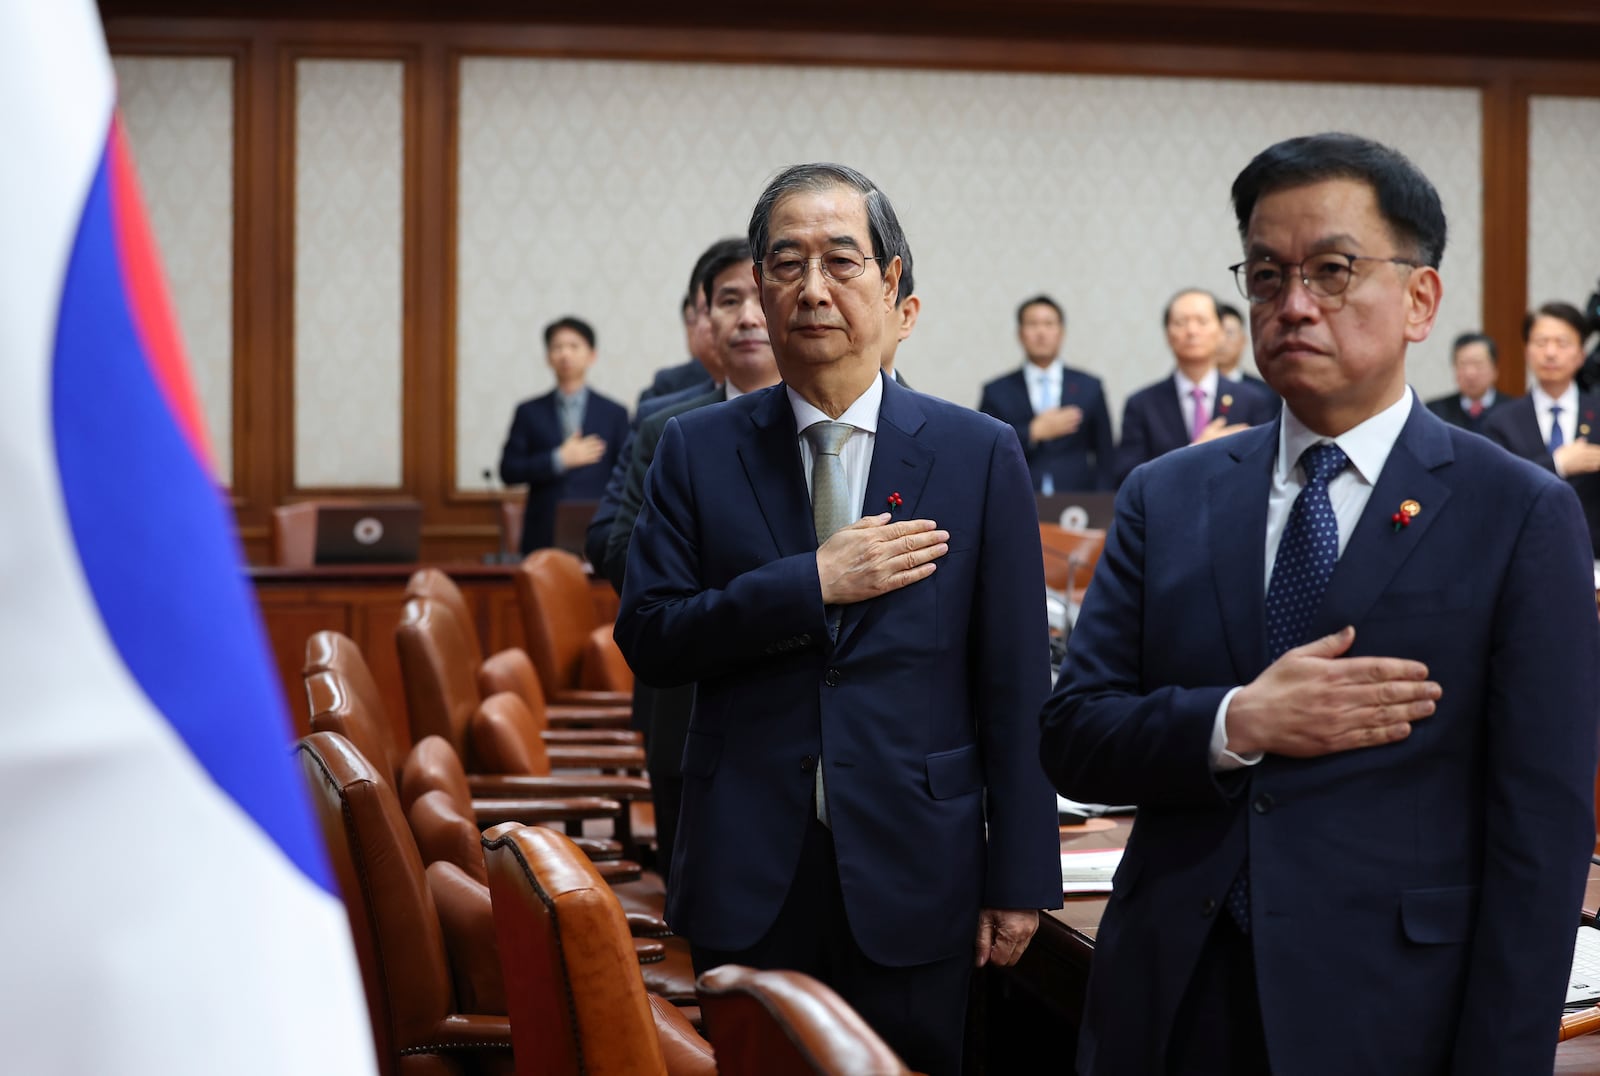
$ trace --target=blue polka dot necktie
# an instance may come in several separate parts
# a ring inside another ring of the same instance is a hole
[[[1299,459],[1306,482],[1294,501],[1274,562],[1266,600],[1266,627],[1270,659],[1276,661],[1285,651],[1305,643],[1312,619],[1324,596],[1338,557],[1338,525],[1327,484],[1349,464],[1348,456],[1334,443],[1322,443],[1308,448]],[[1227,910],[1244,933],[1249,934],[1249,867],[1245,860],[1226,895]]]

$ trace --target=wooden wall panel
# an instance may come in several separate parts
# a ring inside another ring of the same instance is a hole
[[[236,59],[238,121],[235,274],[235,500],[246,549],[254,561],[266,557],[269,509],[292,493],[292,384],[286,374],[292,335],[291,162],[292,82],[286,68],[297,55],[407,59],[405,489],[425,504],[424,554],[431,559],[474,557],[496,549],[495,499],[483,494],[453,494],[447,436],[453,406],[455,64],[464,55],[558,56],[738,63],[803,63],[1005,71],[1255,78],[1473,87],[1483,93],[1484,220],[1483,296],[1488,330],[1515,340],[1526,293],[1527,97],[1538,92],[1600,97],[1600,6],[1581,0],[1533,0],[1515,7],[1485,0],[1331,0],[1311,11],[1297,0],[1188,4],[1143,0],[1119,4],[1004,0],[976,7],[954,0],[878,5],[844,33],[821,30],[792,11],[713,3],[686,14],[628,0],[558,22],[542,8],[511,9],[489,0],[463,0],[446,8],[424,0],[332,0],[328,3],[170,0],[101,0],[113,53],[230,55]],[[1503,383],[1520,388],[1520,362],[1503,366]]]

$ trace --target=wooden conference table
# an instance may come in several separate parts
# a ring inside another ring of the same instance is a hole
[[[1025,955],[1006,976],[1037,1011],[1042,1010],[1056,1028],[1079,1026],[1096,931],[1107,902],[1105,894],[1066,897],[1064,908],[1043,916],[1038,932]],[[1062,852],[1118,848],[1125,844],[1132,822],[1131,817],[1091,819],[1087,824],[1060,828]],[[1600,1033],[1575,1038],[1559,1044],[1554,1072],[1562,1074],[1600,1074]],[[1600,907],[1600,866],[1592,866],[1584,902],[1584,917],[1592,921]],[[1056,1072],[1070,1071],[1070,1055],[1062,1058],[1059,1040],[1055,1048]]]

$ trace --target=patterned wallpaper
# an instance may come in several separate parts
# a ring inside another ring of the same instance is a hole
[[[482,488],[481,469],[495,464],[515,402],[553,386],[542,356],[541,326],[572,312],[596,324],[600,354],[593,382],[630,405],[653,369],[686,357],[676,310],[693,258],[715,237],[743,233],[754,199],[775,170],[798,161],[834,158],[862,169],[891,195],[911,242],[924,312],[896,364],[916,388],[975,405],[981,383],[1020,363],[1013,325],[1017,301],[1043,290],[1067,309],[1066,361],[1101,374],[1118,412],[1125,396],[1171,368],[1159,314],[1171,292],[1193,284],[1234,296],[1226,266],[1239,258],[1228,194],[1232,178],[1254,153],[1282,137],[1334,128],[1358,131],[1403,148],[1439,186],[1453,232],[1443,268],[1447,297],[1434,337],[1411,352],[1411,381],[1425,397],[1449,389],[1448,339],[1480,321],[1482,203],[1479,95],[1474,90],[1239,81],[525,59],[471,58],[461,64],[459,175],[456,478],[461,489]]]
[[[1600,287],[1600,198],[1596,198],[1596,184],[1600,171],[1600,99],[1535,96],[1530,100],[1528,279],[1530,308],[1551,300],[1564,300],[1583,309],[1590,294]]]
[[[232,484],[233,282],[233,222],[234,70],[230,58],[114,57],[121,110],[154,235],[159,247],[200,404],[207,424],[219,480],[224,486]]]
[[[404,65],[400,61],[302,60],[296,66],[295,278],[294,282],[295,480],[297,487],[362,486],[393,488],[402,484],[403,154]]]

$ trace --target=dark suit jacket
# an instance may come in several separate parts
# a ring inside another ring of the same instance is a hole
[[[1191,432],[1184,420],[1173,377],[1169,376],[1134,393],[1126,400],[1115,469],[1117,483],[1123,482],[1135,467],[1191,443]],[[1226,416],[1230,423],[1244,423],[1254,426],[1270,423],[1277,418],[1280,407],[1271,393],[1219,376],[1213,418]]]
[[[1506,402],[1507,398],[1502,394],[1497,392],[1493,400],[1477,418],[1473,418],[1461,405],[1461,394],[1457,392],[1428,401],[1426,405],[1431,412],[1451,425],[1477,433],[1485,432],[1483,428],[1491,412]]]
[[[520,552],[525,553],[553,544],[556,505],[559,501],[599,499],[628,429],[628,412],[619,404],[589,388],[582,429],[583,433],[597,435],[606,442],[606,455],[594,464],[557,473],[551,456],[564,440],[556,391],[521,403],[517,408],[500,460],[500,478],[507,485],[526,483],[528,487]]]
[[[1064,366],[1060,406],[1075,405],[1083,410],[1083,422],[1075,433],[1049,441],[1030,444],[1028,426],[1035,415],[1022,369],[989,382],[983,388],[978,410],[1012,426],[1025,451],[1034,489],[1041,490],[1045,474],[1050,474],[1055,491],[1064,492],[1114,489],[1114,446],[1112,429],[1102,383],[1096,376]]]
[[[1209,761],[1214,715],[1227,690],[1255,679],[1267,665],[1264,582],[1267,497],[1279,438],[1277,422],[1168,457],[1138,471],[1120,491],[1114,523],[1044,717],[1044,761],[1059,791],[1081,801],[1138,804],[1138,813],[1098,935],[1079,1058],[1080,1074],[1160,1072],[1178,1002],[1220,905],[1248,851],[1254,957],[1265,1036],[1274,1072],[1301,1074],[1549,1073],[1594,833],[1593,797],[1600,701],[1600,641],[1579,504],[1565,484],[1414,406],[1337,565],[1311,636],[1356,626],[1352,654],[1421,660],[1443,689],[1437,710],[1400,742],[1304,760],[1270,755],[1253,768],[1213,775]],[[1422,505],[1411,525],[1396,532],[1390,516],[1408,498]]]
[[[1554,459],[1540,433],[1532,396],[1511,399],[1496,409],[1484,424],[1483,433],[1501,447],[1554,473]],[[1589,530],[1594,558],[1600,560],[1600,474],[1586,474],[1565,479],[1579,497]],[[1600,395],[1579,392],[1577,437],[1594,443],[1600,443]]]
[[[691,389],[709,389],[713,383],[704,366],[695,359],[691,358],[683,363],[659,369],[654,375],[651,384],[640,393],[637,406],[642,407],[647,401]]]
[[[1037,711],[1049,682],[1042,568],[1034,504],[1019,447],[1006,427],[967,409],[906,390],[886,378],[864,510],[900,493],[899,518],[933,518],[950,532],[949,551],[931,577],[873,600],[843,607],[837,642],[831,641],[816,568],[816,544],[793,412],[782,385],[670,419],[650,471],[629,557],[616,637],[637,676],[662,686],[696,681],[697,698],[683,763],[684,797],[666,910],[673,929],[704,948],[739,949],[754,945],[774,922],[793,878],[812,805],[815,759],[824,756],[830,817],[845,907],[861,950],[879,964],[905,967],[970,952],[979,907],[1058,907],[1061,895],[1055,807],[1037,757]]]

